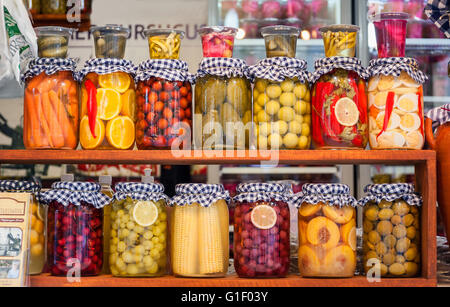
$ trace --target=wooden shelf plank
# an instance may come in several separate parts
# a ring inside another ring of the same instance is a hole
[[[81,283],[69,283],[65,277],[53,277],[45,274],[38,276],[31,276],[31,286],[36,287],[371,287],[437,287],[437,280],[421,278],[389,279],[382,279],[380,283],[369,283],[366,278],[361,276],[348,279],[309,279],[294,275],[285,278],[277,279],[245,279],[235,276],[231,276],[224,278],[202,279],[174,278],[176,277],[168,276],[157,278],[117,278],[105,275],[94,277],[87,277],[81,278]]]
[[[181,151],[173,152],[169,150],[139,151],[118,151],[50,150],[0,150],[0,164],[153,164],[176,165],[211,164],[236,164],[247,165],[258,164],[262,161],[278,161],[278,164],[303,165],[325,165],[348,164],[416,165],[425,163],[430,160],[436,161],[436,151],[425,150],[421,151],[411,151],[401,150],[397,151],[341,150],[332,151],[328,150],[290,151],[232,151],[228,152],[218,151]]]

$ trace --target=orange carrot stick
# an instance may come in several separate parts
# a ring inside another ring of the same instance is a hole
[[[38,115],[35,106],[33,99],[33,93],[26,89],[25,96],[24,127],[26,134],[24,137],[24,144],[27,149],[33,149],[43,146],[40,138],[40,127]],[[40,99],[40,95],[36,95],[35,99]]]
[[[27,85],[27,89],[34,90],[32,89],[36,89],[39,84],[43,81],[45,74],[44,72],[40,74],[39,75],[32,78]]]
[[[64,145],[64,136],[62,127],[58,121],[59,119],[50,101],[49,93],[45,92],[46,93],[42,93],[42,103],[43,111],[49,127],[51,134],[50,134],[55,148],[62,148]]]
[[[76,148],[77,144],[77,139],[75,130],[67,112],[63,102],[59,98],[55,91],[50,91],[48,95],[50,99],[52,106],[56,113],[56,117],[62,130],[64,137],[64,145],[70,148]]]
[[[44,115],[42,104],[42,100],[40,95],[35,95],[34,98],[34,103],[38,117],[38,121],[36,122],[40,124],[39,131],[39,138],[37,138],[41,141],[42,145],[40,148],[51,147],[52,149],[53,145],[50,135],[51,136],[50,130],[47,122]]]

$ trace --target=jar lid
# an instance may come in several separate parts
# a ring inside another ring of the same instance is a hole
[[[127,37],[130,33],[130,29],[128,28],[126,28],[116,24],[106,24],[108,25],[100,26],[92,26],[89,31],[93,34],[93,33],[98,31],[104,34],[108,33],[113,34],[126,35]]]
[[[208,207],[220,200],[225,200],[228,204],[231,200],[229,192],[225,189],[223,185],[219,184],[203,184],[193,183],[191,184],[178,184],[175,188],[176,196],[171,199],[168,203],[172,206],[178,205],[179,206],[191,205],[192,204],[197,203],[203,207]]]
[[[247,66],[244,60],[233,58],[220,58],[214,57],[212,58],[204,58],[200,63],[196,78],[200,78],[208,75],[231,78],[234,77],[248,77]]]
[[[21,76],[21,80],[23,83],[32,78],[37,76],[43,72],[48,76],[49,76],[61,71],[67,71],[72,72],[74,79],[77,77],[75,73],[77,64],[75,60],[71,59],[63,58],[35,58],[29,62],[28,67],[25,73]]]
[[[419,68],[417,60],[412,58],[390,57],[392,58],[384,58],[374,59],[370,61],[368,66],[367,71],[370,77],[380,75],[389,76],[400,77],[401,73],[405,72],[419,84],[423,84],[429,79]]]
[[[129,182],[128,182],[124,182],[116,184],[115,189],[114,199],[119,200],[123,200],[129,197],[134,200],[155,201],[163,200],[167,201],[168,197],[164,194],[164,187],[162,184],[156,183]]]
[[[270,203],[272,205],[276,205],[273,201],[290,203],[291,198],[289,192],[286,185],[275,183],[245,183],[243,184],[239,184],[236,190],[238,194],[232,199],[236,202],[253,202],[262,201]]]
[[[0,192],[24,192],[37,193],[41,190],[41,186],[39,183],[31,181],[8,180],[1,180],[0,183]]]
[[[262,79],[270,80],[276,82],[283,82],[286,78],[293,79],[297,78],[302,83],[306,83],[310,81],[311,76],[307,70],[307,63],[306,61],[294,58],[282,57],[275,57],[271,58],[268,58],[261,61],[258,64],[248,67],[248,74],[252,80],[257,78]]]
[[[148,29],[144,31],[144,35],[147,37],[159,36],[164,35],[169,35],[173,33],[174,33],[180,36],[180,39],[183,39],[185,36],[185,32],[181,30],[171,29]]]
[[[152,78],[162,78],[162,79],[174,82],[177,81],[183,82],[188,81],[194,84],[195,80],[195,76],[189,73],[188,64],[184,61],[172,59],[157,59],[153,60],[147,60],[141,63],[138,68],[136,78],[135,77],[136,82],[148,80]]]
[[[117,72],[122,72],[130,74],[134,78],[136,74],[137,68],[131,61],[123,59],[109,58],[95,58],[89,60],[85,63],[84,67],[77,75],[77,79],[80,83],[86,76],[86,75],[93,72],[94,73],[101,75],[109,74]]]
[[[320,77],[329,73],[336,69],[342,69],[356,72],[362,79],[366,80],[370,77],[366,69],[362,67],[362,62],[358,59],[354,57],[329,57],[320,59],[315,62],[315,72],[312,74],[311,81],[313,83],[317,82],[320,78]]]
[[[367,195],[359,201],[359,205],[363,206],[372,201],[379,203],[383,200],[391,202],[396,200],[401,199],[405,201],[411,206],[422,206],[423,201],[421,196],[417,193],[415,193],[415,187],[413,184],[399,183],[397,184],[375,184],[366,186],[364,190]]]
[[[303,184],[302,191],[294,196],[294,203],[298,208],[304,203],[315,205],[322,203],[328,204],[330,206],[340,206],[338,207],[348,206],[357,207],[357,201],[350,193],[350,189],[348,185],[342,184]]]

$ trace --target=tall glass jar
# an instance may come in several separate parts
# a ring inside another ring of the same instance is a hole
[[[219,58],[231,58],[233,55],[235,37],[239,29],[228,27],[215,26],[213,27],[204,27],[199,29],[198,33],[200,34],[202,41],[203,57],[206,58],[214,57]]]
[[[26,8],[28,9],[31,14],[40,14],[41,12],[41,0],[23,0]]]
[[[164,188],[161,184],[151,183],[120,183],[116,185],[116,191],[112,205],[111,219],[112,221],[110,249],[111,253],[109,261],[113,276],[124,277],[155,277],[164,275],[166,272],[167,254],[167,239],[168,241],[166,202],[167,196],[163,194]]]
[[[238,185],[237,194],[234,200],[235,204],[234,219],[234,266],[239,277],[250,278],[279,278],[287,276],[290,262],[289,258],[290,252],[290,215],[288,202],[289,200],[286,195],[286,187],[281,184],[250,183]]]
[[[48,237],[48,242],[47,246],[48,258],[47,265],[51,275],[58,276],[66,276],[69,271],[79,265],[81,276],[94,276],[101,273],[103,262],[103,207],[110,203],[110,198],[100,192],[101,188],[99,184],[83,182],[57,182],[52,185],[52,190],[42,193],[42,199],[49,205],[48,214],[48,225],[47,229]]]
[[[111,206],[105,206],[103,209],[103,265],[102,274],[111,274],[109,265],[110,251],[111,226]],[[99,183],[101,186],[101,190],[100,192],[109,197],[112,198],[115,192],[112,189],[112,176],[107,175],[103,175],[99,177]]]
[[[195,143],[198,148],[209,149],[246,149],[249,145],[249,138],[252,127],[252,103],[251,84],[245,75],[246,67],[245,62],[239,59],[211,58],[207,58],[202,61],[197,77],[195,89],[195,104],[194,135]]]
[[[422,202],[422,198],[416,194],[414,186],[410,184],[382,184],[380,185],[370,185],[365,188],[366,196],[359,202],[364,205],[363,226],[363,264],[366,273],[371,272],[379,268],[381,277],[392,277],[396,278],[405,277],[415,277],[420,274],[421,258],[421,238],[420,215]]]
[[[424,105],[423,88],[422,84],[427,78],[422,72],[418,70],[418,65],[416,60],[411,58],[389,58],[387,59],[379,59],[371,61],[368,69],[371,76],[368,87],[369,93],[368,97],[369,115],[369,137],[371,149],[422,149],[425,143],[424,122]],[[387,75],[383,72],[389,72]]]
[[[356,200],[349,194],[350,190],[348,186],[339,184],[305,184],[297,198],[299,238],[298,263],[301,276],[309,277],[348,278],[354,276],[357,262],[356,253],[357,242],[356,231]]]
[[[170,200],[173,207],[170,220],[171,252],[171,261],[173,274],[178,277],[224,277],[228,271],[229,261],[229,216],[227,203],[229,199],[229,194],[222,185],[190,184],[176,185],[176,196]]]
[[[354,58],[335,57],[321,59],[316,62],[316,71],[313,79],[315,82],[312,92],[312,122],[313,142],[316,149],[363,149],[367,146],[368,140],[367,95],[366,83],[364,79],[367,75],[359,60]]]
[[[0,192],[13,193],[31,193],[30,209],[31,213],[31,228],[29,237],[30,243],[30,252],[28,271],[29,275],[37,275],[42,273],[44,268],[46,256],[45,250],[47,214],[47,208],[43,204],[39,202],[39,197],[40,185],[34,182],[27,181],[3,180],[0,183]]]
[[[67,6],[67,0],[41,0],[41,10],[42,14],[55,14],[62,15],[66,14]]]

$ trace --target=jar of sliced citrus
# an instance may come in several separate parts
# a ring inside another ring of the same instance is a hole
[[[109,263],[113,276],[124,277],[150,277],[161,276],[166,273],[167,251],[167,238],[168,238],[166,205],[167,197],[164,193],[164,187],[160,184],[142,182],[144,183],[120,183],[116,185],[116,191],[112,205],[111,216],[111,230],[110,253]]]
[[[294,197],[298,210],[299,245],[298,256],[298,263],[300,274],[304,277],[319,277],[342,278],[353,277],[355,272],[357,260],[356,253],[357,242],[356,231],[356,200],[351,196],[349,187],[341,184],[305,184],[299,194]]]

